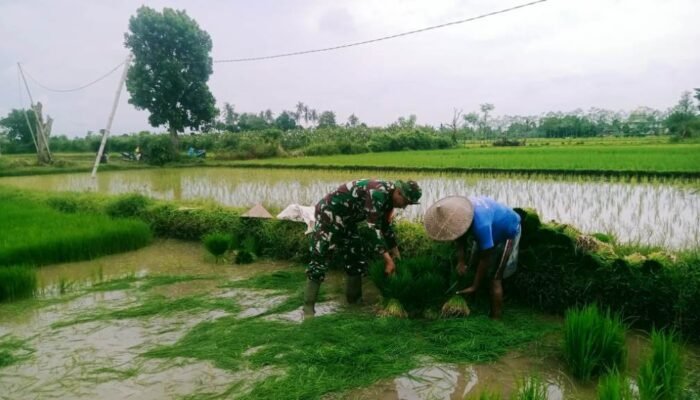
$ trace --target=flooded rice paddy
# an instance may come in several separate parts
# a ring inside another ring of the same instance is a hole
[[[300,269],[287,263],[265,261],[243,266],[215,262],[207,257],[200,244],[170,240],[158,240],[151,246],[125,254],[109,256],[90,261],[46,266],[38,270],[42,291],[37,299],[0,305],[0,343],[10,339],[22,341],[23,346],[14,352],[19,362],[0,368],[0,399],[44,398],[49,399],[105,399],[236,398],[244,395],[267,380],[286,375],[284,369],[274,365],[255,366],[244,361],[256,356],[266,345],[249,347],[242,355],[243,362],[234,369],[224,369],[207,360],[185,357],[164,358],[148,357],[147,352],[181,341],[195,327],[225,318],[243,321],[258,317],[284,324],[302,323],[300,308],[278,312],[273,311],[290,297],[275,290],[242,288],[226,284],[265,274]],[[568,377],[560,360],[551,354],[552,343],[536,342],[526,348],[527,353],[512,352],[491,363],[469,364],[438,363],[424,356],[418,368],[360,389],[328,394],[325,399],[404,399],[409,400],[462,399],[488,389],[511,393],[519,380],[536,372],[546,383],[550,399],[595,399],[593,385],[579,385]],[[222,303],[215,309],[158,309],[151,313],[104,318],[98,316],[143,307],[151,296],[175,301],[196,298]],[[342,299],[343,275],[331,272],[325,284],[326,299],[317,306],[317,316],[336,313],[347,307]],[[375,288],[367,284],[364,293],[364,305],[351,312],[371,312],[381,299]],[[636,368],[646,340],[634,335],[630,340],[630,368]],[[182,279],[156,284],[148,279],[178,276]],[[127,283],[124,287],[112,283]]]
[[[1,178],[0,183],[26,188],[62,191],[92,191],[112,194],[136,192],[158,199],[187,201],[210,200],[226,206],[249,207],[259,202],[278,210],[292,203],[312,205],[328,192],[343,182],[363,177],[372,177],[388,179],[411,178],[420,182],[424,194],[420,205],[408,208],[400,216],[413,220],[419,220],[427,207],[439,198],[448,195],[487,195],[515,207],[527,207],[536,209],[544,220],[554,220],[571,224],[586,232],[613,233],[621,242],[646,245],[656,245],[674,249],[695,248],[700,242],[700,195],[697,182],[640,178],[617,179],[585,178],[566,176],[529,176],[473,174],[434,174],[367,171],[337,171],[217,168],[185,168],[149,170],[101,172],[95,181],[87,173]]]

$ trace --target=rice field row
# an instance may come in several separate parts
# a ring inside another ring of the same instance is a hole
[[[0,219],[2,226],[0,233],[0,266],[19,265],[42,265],[53,263],[90,259],[103,255],[136,249],[149,243],[151,238],[150,228],[142,221],[123,219],[112,219],[105,215],[68,213],[60,212],[40,203],[36,203],[4,191],[0,195]]]
[[[332,166],[365,168],[384,167],[427,169],[484,169],[571,172],[596,171],[610,173],[620,172],[665,173],[700,173],[700,144],[690,143],[688,144],[658,144],[628,145],[608,144],[571,146],[479,147],[442,150],[412,151],[307,157],[299,158],[281,158],[245,161],[236,164],[241,165],[302,166],[311,166],[326,167]]]

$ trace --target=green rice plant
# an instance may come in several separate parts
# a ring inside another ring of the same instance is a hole
[[[632,400],[634,399],[631,388],[630,382],[626,377],[616,372],[614,372],[601,378],[598,385],[597,392],[597,400]]]
[[[63,295],[67,293],[71,288],[73,284],[70,280],[62,276],[59,279],[58,286],[57,286],[59,294]]]
[[[52,263],[90,259],[105,255],[136,249],[148,244],[151,239],[150,228],[142,221],[127,219],[112,219],[104,215],[84,213],[69,214],[57,211],[41,203],[14,197],[0,193],[0,221],[4,221],[0,232],[0,265],[43,265]]]
[[[510,398],[514,400],[547,400],[547,386],[539,377],[530,377],[520,381],[515,394]]]
[[[0,267],[0,302],[7,301],[11,301],[22,298],[31,297],[37,289],[37,282],[36,271],[32,267],[13,266],[8,267]]]
[[[574,377],[586,381],[605,372],[617,369],[622,370],[626,359],[625,334],[625,326],[619,317],[609,312],[601,313],[594,304],[580,309],[571,309],[567,311],[564,324],[564,357]]]
[[[205,248],[215,257],[217,261],[221,258],[228,249],[231,243],[232,239],[231,235],[229,234],[218,232],[214,232],[204,236],[203,241]]]
[[[463,296],[458,295],[454,295],[444,304],[441,310],[441,317],[445,318],[458,317],[465,317],[470,314],[470,310],[466,301]]]
[[[683,362],[681,354],[681,350],[674,333],[665,333],[661,331],[653,330],[651,337],[651,353],[641,366],[637,382],[639,390],[640,400],[669,400],[681,398],[684,388],[684,379]]]

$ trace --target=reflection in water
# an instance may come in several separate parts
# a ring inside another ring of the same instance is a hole
[[[671,180],[642,181],[633,183],[559,177],[542,177],[535,179],[525,177],[476,174],[428,174],[367,171],[350,172],[342,171],[238,169],[230,168],[192,168],[188,169],[165,169],[101,173],[96,181],[87,174],[75,174],[3,178],[0,183],[31,188],[112,193],[137,192],[155,198],[169,200],[188,200],[209,199],[226,206],[247,207],[257,203],[280,208],[292,203],[311,205],[340,183],[357,178],[381,175],[384,179],[412,178],[418,180],[423,188],[424,196],[419,206],[410,207],[402,213],[403,218],[418,220],[427,207],[441,197],[456,194],[484,194],[510,205],[537,209],[544,220],[555,220],[573,225],[586,232],[611,232],[624,242],[657,245],[678,249],[698,246],[700,237],[700,194]]]

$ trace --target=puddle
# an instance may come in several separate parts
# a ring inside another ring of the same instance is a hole
[[[292,311],[285,313],[268,315],[263,319],[274,321],[290,322],[299,323],[303,322],[303,311],[302,306]],[[339,302],[333,301],[318,303],[315,306],[315,317],[331,314],[337,312],[341,305]]]
[[[342,398],[353,399],[412,400],[452,400],[476,397],[484,390],[498,391],[506,398],[515,391],[518,381],[535,373],[546,383],[549,400],[575,399],[595,399],[595,385],[587,386],[575,385],[555,362],[532,359],[511,353],[494,363],[466,365],[430,363],[391,380],[384,380],[370,387],[348,393]]]
[[[287,262],[279,262],[264,260],[252,264],[240,265],[211,262],[201,243],[181,241],[170,239],[159,239],[149,246],[135,251],[120,254],[101,257],[95,260],[58,264],[42,267],[37,270],[39,282],[42,287],[51,287],[59,284],[62,280],[74,284],[95,282],[100,280],[100,275],[105,281],[131,274],[138,276],[149,275],[223,275],[225,279],[244,279],[260,273],[273,272],[291,264]],[[182,283],[181,288],[191,285],[196,288],[205,285],[204,281],[194,281],[187,283]]]
[[[245,318],[257,316],[265,313],[287,300],[289,296],[283,295],[278,295],[279,291],[252,289],[237,288],[233,289],[226,289],[214,297],[235,299],[235,302],[244,309],[236,316],[240,318]]]

